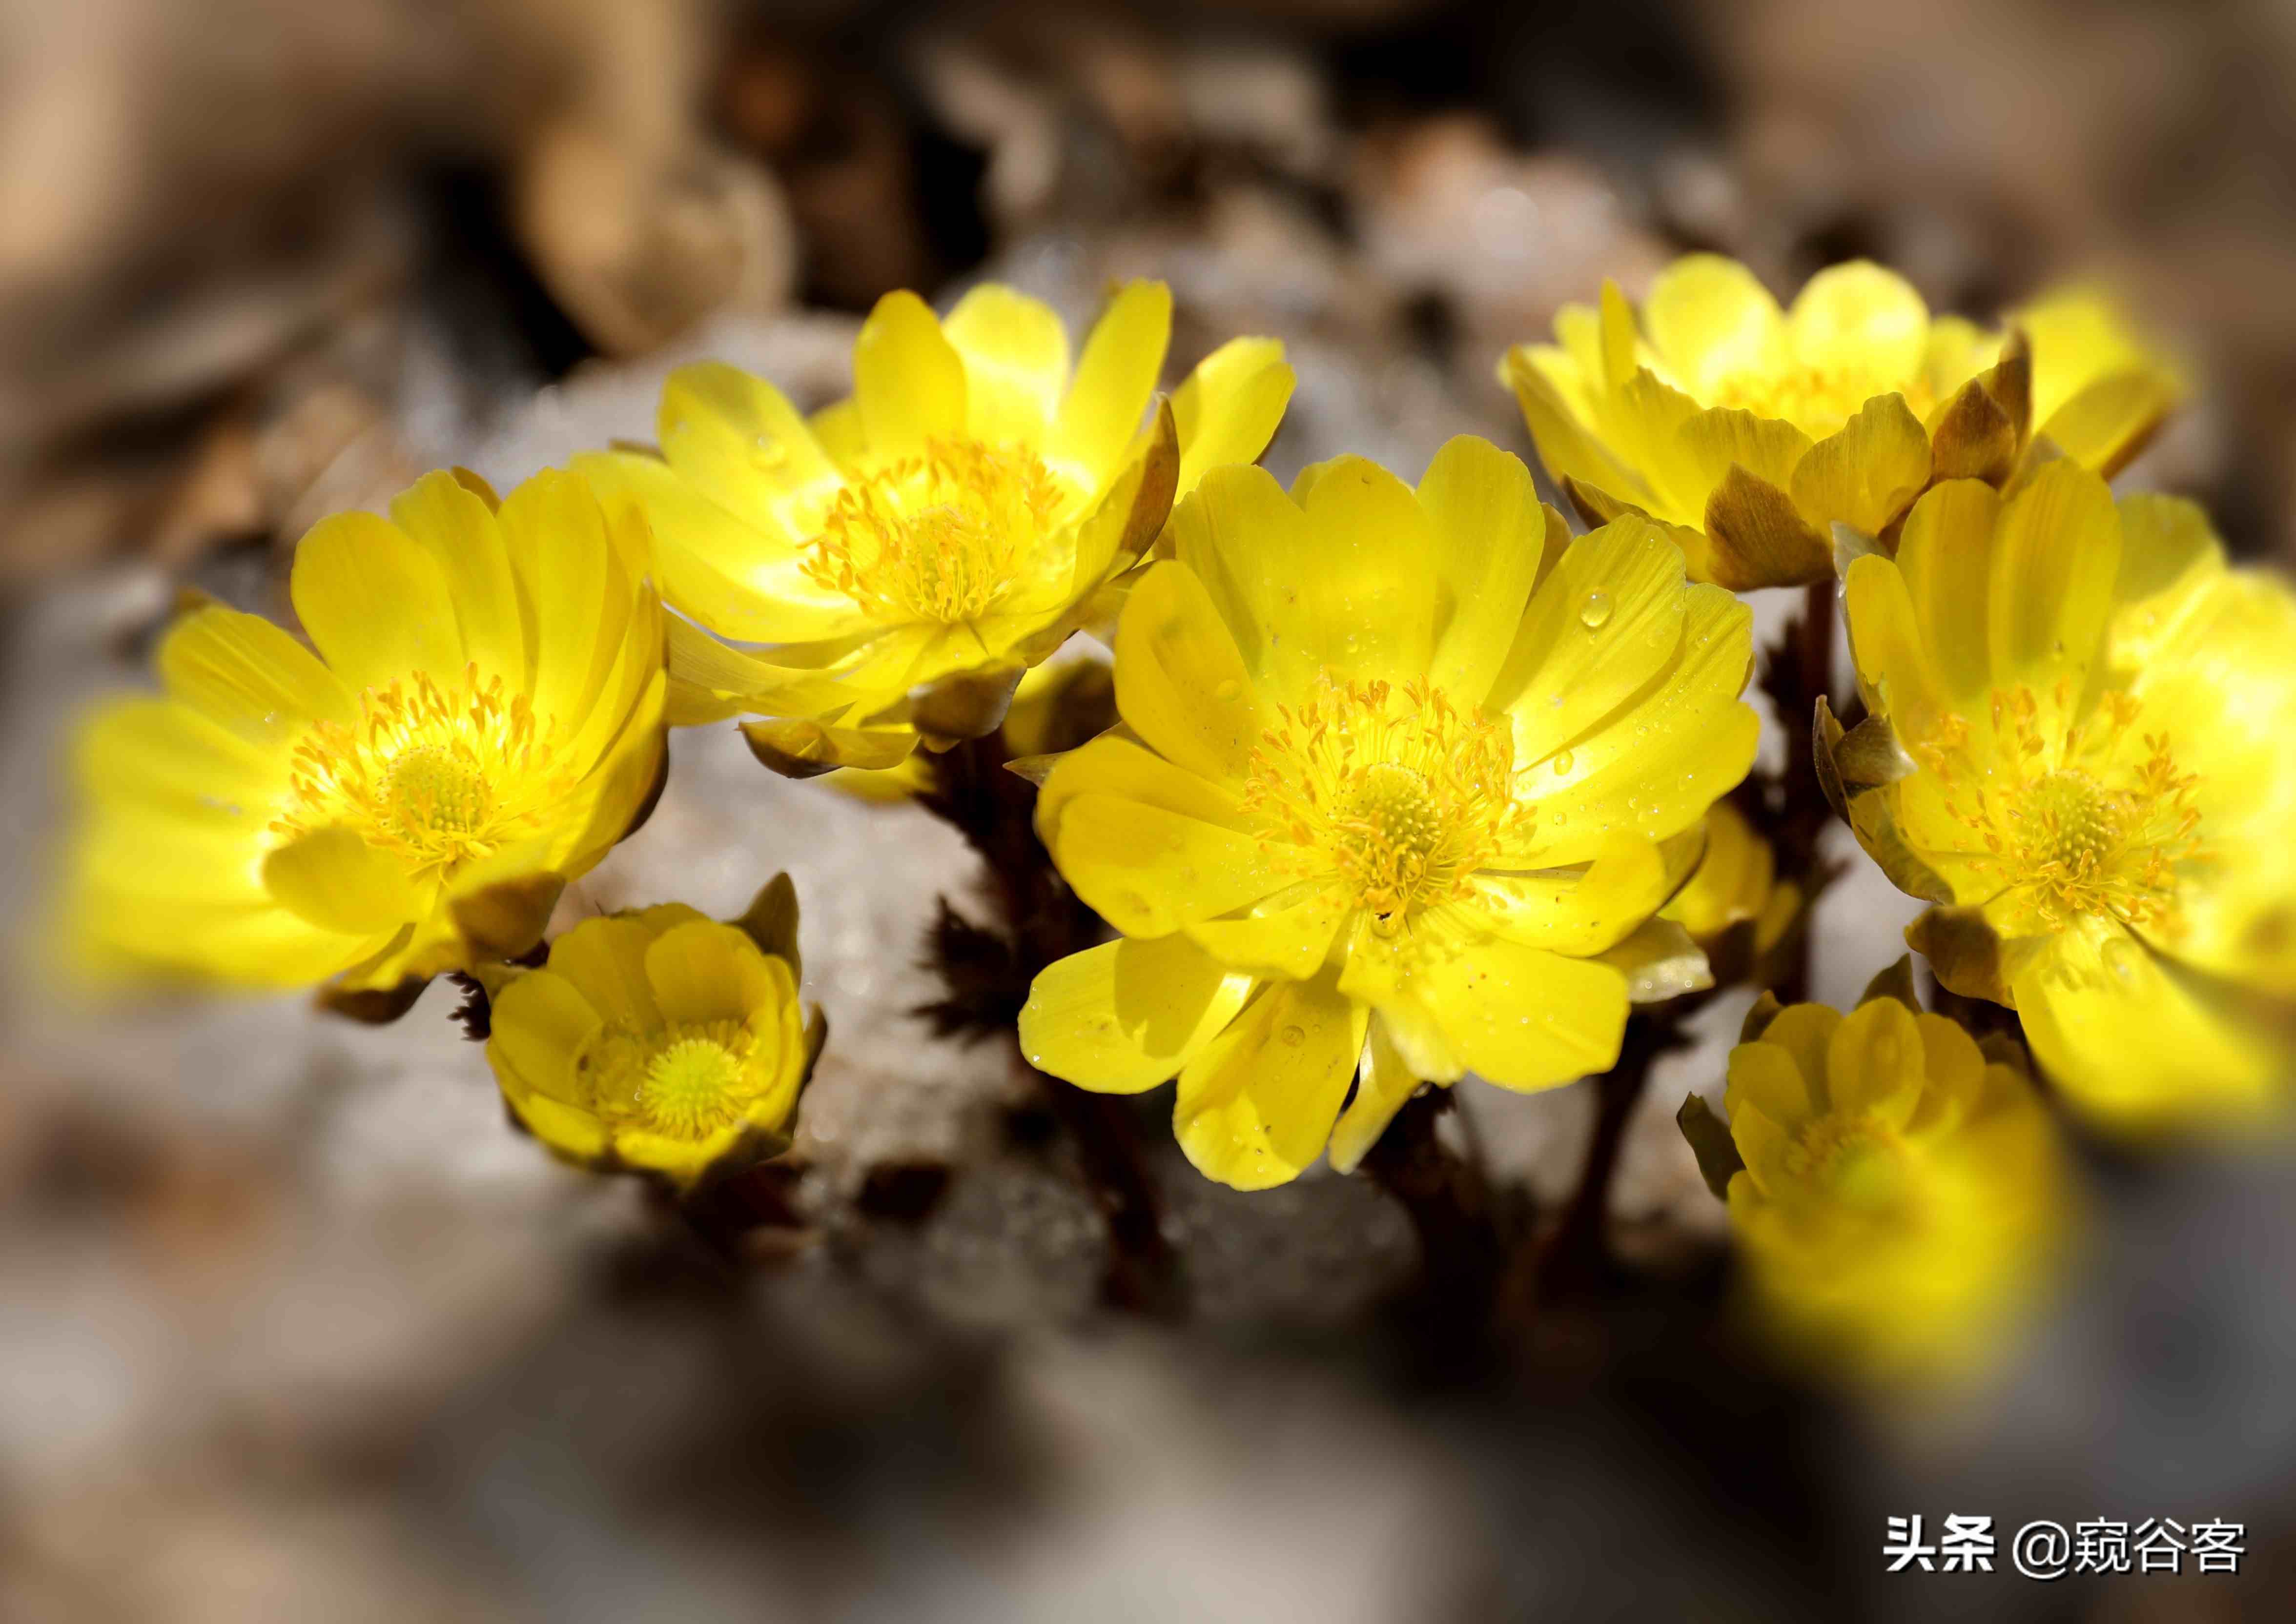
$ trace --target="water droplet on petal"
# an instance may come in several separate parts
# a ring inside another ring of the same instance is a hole
[[[1601,628],[1611,619],[1613,608],[1611,597],[1606,591],[1597,589],[1588,593],[1579,611],[1580,622],[1590,630]]]
[[[760,434],[755,438],[754,446],[758,466],[767,470],[778,469],[789,461],[789,453],[785,446],[774,437]]]
[[[2104,945],[2101,956],[2103,964],[2116,978],[2124,982],[2134,981],[2139,967],[2139,949],[2126,937],[2115,937]]]
[[[1572,753],[1566,750],[1557,754],[1554,759],[1554,768],[1558,775],[1567,775],[1571,771],[1574,762]]]
[[[1242,684],[1235,678],[1226,678],[1217,684],[1214,692],[1216,698],[1223,701],[1234,701],[1242,692]]]
[[[1296,1047],[1303,1044],[1307,1036],[1302,1027],[1293,1024],[1283,1027],[1279,1035],[1283,1043],[1288,1046]]]

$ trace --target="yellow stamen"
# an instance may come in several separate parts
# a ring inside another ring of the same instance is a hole
[[[417,876],[434,880],[530,831],[560,805],[571,786],[571,775],[553,767],[551,728],[538,724],[526,694],[508,694],[499,676],[481,681],[474,663],[448,685],[422,672],[362,694],[360,719],[350,726],[323,720],[295,746],[290,780],[293,801],[271,828],[287,840],[330,824],[348,824],[370,843],[402,857]]]
[[[1535,815],[1513,796],[1513,736],[1505,718],[1488,720],[1421,684],[1353,683],[1326,670],[1299,708],[1284,707],[1253,751],[1244,804],[1266,819],[1280,859],[1305,878],[1335,878],[1383,933],[1399,932],[1416,913],[1466,895],[1468,880],[1507,843],[1528,837]]]
[[[589,1087],[592,1108],[613,1128],[628,1127],[691,1141],[702,1139],[736,1121],[766,1090],[771,1080],[753,1068],[755,1036],[739,1021],[723,1020],[641,1032],[616,1024],[599,1033],[578,1059],[576,1067]]]
[[[1839,431],[1874,396],[1895,391],[1903,395],[1915,417],[1924,418],[1935,402],[1924,381],[1878,379],[1868,368],[1825,367],[1792,361],[1780,368],[1750,370],[1727,376],[1715,387],[1710,406],[1746,410],[1759,416],[1785,420],[1817,440]]]
[[[2138,730],[2141,702],[2123,692],[2108,693],[2095,708],[2060,728],[2046,718],[2072,714],[2071,693],[2062,683],[2046,709],[2029,687],[1997,691],[1991,698],[1991,747],[1980,757],[1968,722],[1956,716],[1921,753],[1945,789],[1948,811],[1975,835],[1987,854],[1973,865],[2008,891],[2028,898],[2048,924],[2060,929],[2083,915],[2101,915],[2172,935],[2181,925],[2177,896],[2181,866],[2207,857],[2197,836],[2202,814],[2190,801],[2196,777],[2177,772],[2169,736]]]
[[[808,578],[886,618],[953,625],[980,616],[1012,587],[1035,579],[1057,562],[1050,556],[1060,538],[1054,521],[1068,496],[1060,480],[1027,447],[989,446],[970,439],[931,439],[922,456],[902,459],[853,481],[837,492],[803,567]]]

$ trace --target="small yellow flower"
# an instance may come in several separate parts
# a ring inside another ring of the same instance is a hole
[[[1846,578],[1847,612],[1860,685],[1874,718],[1829,753],[1858,837],[1901,889],[1939,904],[1907,931],[1948,987],[2016,1007],[2040,1063],[2072,1099],[2111,1123],[2130,1128],[2264,1110],[2285,1099],[2296,1001],[2296,593],[2275,576],[2229,569],[2202,513],[2191,504],[2149,494],[2115,503],[2102,480],[2065,462],[2045,466],[2006,498],[1974,481],[1940,485],[1914,508],[1896,556],[1860,558]],[[1896,765],[1859,772],[1847,763],[1893,759]]]
[[[1335,1165],[1351,1169],[1423,1081],[1450,1083],[1470,1070],[1515,1090],[1552,1087],[1614,1063],[1626,1017],[1641,930],[1680,876],[1677,857],[1710,804],[1748,770],[1759,728],[1739,695],[1751,659],[1748,611],[1721,590],[1685,585],[1680,554],[1653,525],[1631,518],[1577,540],[1539,504],[1521,461],[1464,437],[1442,448],[1415,491],[1365,460],[1345,457],[1303,472],[1291,495],[1255,467],[1215,470],[1173,515],[1174,561],[1156,563],[1132,590],[1115,639],[1118,729],[1063,757],[1043,784],[1037,825],[1062,874],[1124,939],[1061,961],[1038,976],[1020,1022],[1023,1052],[1041,1069],[1095,1091],[1138,1092],[1178,1075],[1175,1131],[1198,1169],[1238,1188],[1292,1179],[1330,1144]]]
[[[1688,882],[1661,909],[1660,917],[1681,923],[1694,941],[1710,947],[1735,925],[1752,922],[1751,950],[1758,958],[1781,940],[1800,907],[1800,888],[1792,882],[1776,882],[1775,852],[1739,810],[1727,801],[1719,801],[1706,815],[1704,849]]]
[[[742,921],[720,924],[685,905],[669,904],[587,920],[554,940],[545,969],[488,972],[492,1028],[487,1053],[510,1110],[556,1155],[586,1167],[648,1172],[688,1187],[707,1172],[782,1153],[791,1142],[787,1128],[827,1032],[818,1009],[808,1021],[800,1005],[796,896],[785,874],[766,886]]]
[[[1754,1298],[1775,1332],[1797,1355],[1866,1377],[1935,1379],[1975,1374],[2044,1287],[2065,1226],[2070,1190],[2054,1129],[2020,1070],[1992,1061],[1957,1023],[1883,996],[1844,1016],[1828,1006],[1798,1004],[1760,1021],[1730,1056],[1726,1095],[1730,1136],[1744,1165],[1727,1184],[1728,1207]]]
[[[86,808],[70,864],[66,923],[78,967],[99,979],[157,975],[257,988],[295,988],[338,977],[347,991],[418,988],[422,978],[532,947],[565,882],[587,871],[630,827],[662,768],[662,631],[642,530],[611,523],[581,479],[546,471],[496,505],[476,478],[434,472],[397,497],[389,520],[357,512],[324,520],[300,542],[293,566],[291,600],[317,653],[266,619],[217,606],[198,610],[169,630],[156,659],[166,696],[117,700],[86,722],[75,758]]]
[[[769,383],[720,364],[685,367],[670,377],[660,409],[660,456],[603,454],[578,465],[650,518],[666,600],[691,621],[670,624],[671,720],[679,725],[750,713],[770,718],[744,728],[761,759],[799,776],[844,767],[893,767],[922,740],[938,747],[994,730],[1021,673],[1045,658],[1092,614],[1102,588],[1135,564],[1154,539],[1174,501],[1210,467],[1260,455],[1289,398],[1292,375],[1274,340],[1236,339],[1206,359],[1168,404],[1149,411],[1168,341],[1171,299],[1162,283],[1136,283],[1120,291],[1087,340],[1073,372],[1061,319],[1046,305],[998,284],[977,287],[942,321],[907,291],[881,299],[856,342],[856,394],[807,420]],[[737,642],[779,645],[768,662],[695,629]]]
[[[2010,316],[2010,340],[1952,316],[1933,319],[1918,293],[1894,272],[1858,260],[1815,275],[1784,313],[1744,266],[1702,253],[1677,260],[1660,275],[1639,313],[1608,283],[1599,309],[1570,305],[1556,318],[1557,345],[1519,346],[1501,363],[1501,380],[1515,390],[1543,461],[1593,523],[1633,510],[1670,525],[1694,577],[1740,589],[1824,580],[1833,572],[1833,524],[1879,537],[1932,481],[1968,476],[2002,484],[2038,442],[2109,475],[2134,455],[2181,392],[2176,372],[2144,346],[2107,299],[2087,290],[2054,294]]]

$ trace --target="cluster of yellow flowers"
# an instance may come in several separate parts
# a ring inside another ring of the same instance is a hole
[[[1292,389],[1280,344],[1238,338],[1160,398],[1171,301],[1158,283],[1121,289],[1074,359],[1054,312],[1005,287],[978,287],[942,319],[911,293],[885,298],[858,334],[853,397],[806,418],[769,382],[719,365],[684,367],[664,389],[655,450],[597,452],[497,498],[468,473],[431,474],[378,516],[332,518],[302,540],[291,590],[308,644],[258,618],[209,606],[172,629],[158,655],[165,697],[119,701],[85,726],[67,918],[81,969],[269,988],[316,985],[350,1013],[391,1014],[441,972],[474,978],[491,1001],[490,1060],[517,1119],[564,1157],[693,1183],[783,1148],[824,1029],[800,1010],[795,892],[780,879],[732,924],[673,904],[578,923],[542,946],[561,891],[641,822],[664,773],[664,728],[735,718],[762,762],[882,797],[930,787],[935,755],[1002,729],[1033,753],[1051,654],[1080,630],[1112,644],[1115,725],[1075,750],[1030,760],[1037,832],[1061,876],[1117,933],[1038,974],[1018,1028],[1029,1062],[1082,1088],[1130,1094],[1175,1078],[1177,1142],[1206,1176],[1246,1189],[1359,1162],[1414,1093],[1472,1073],[1507,1089],[1545,1090],[1614,1066],[1632,1006],[1711,985],[1702,953],[1741,928],[1768,950],[1805,906],[1760,826],[1727,801],[1756,760],[1749,588],[1841,580],[1864,718],[1815,718],[1816,776],[1883,874],[1933,906],[1907,933],[1947,989],[2014,1009],[2048,1082],[2103,1128],[2189,1126],[2284,1103],[2295,1003],[2296,595],[2275,577],[2231,569],[2198,508],[2105,487],[2174,404],[2181,381],[2095,294],[2066,293],[2013,312],[2000,332],[1931,313],[1900,277],[1863,262],[1824,271],[1784,311],[1742,267],[1696,255],[1667,269],[1638,311],[1614,286],[1500,364],[1548,472],[1590,529],[1575,537],[1518,457],[1472,437],[1445,444],[1415,486],[1355,456],[1311,466],[1287,490],[1257,466]],[[1948,1018],[1908,1007],[1909,986],[1854,1011],[1765,1005],[1730,1062],[1727,1195],[1757,1292],[1781,1324],[1882,1366],[1942,1362],[1999,1316],[2060,1232],[2068,1177],[2035,1085]]]

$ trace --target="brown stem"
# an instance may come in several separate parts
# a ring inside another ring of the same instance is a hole
[[[1054,961],[1095,945],[1103,934],[1099,920],[1060,878],[1033,826],[1035,786],[1004,769],[1011,754],[1000,732],[958,746],[933,759],[933,784],[919,802],[959,831],[985,863],[993,903],[1009,949],[992,990],[972,987],[951,999],[972,1010],[976,1031],[999,1030],[1010,1040],[1011,1027],[1037,974]],[[1048,1107],[1076,1150],[1081,1171],[1106,1225],[1110,1250],[1103,1292],[1111,1305],[1168,1318],[1181,1313],[1185,1299],[1177,1256],[1163,1234],[1158,1193],[1121,1101],[1083,1091],[1029,1067]]]
[[[1493,1196],[1479,1170],[1445,1147],[1436,1133],[1436,1120],[1454,1104],[1449,1089],[1431,1087],[1406,1103],[1362,1161],[1360,1169],[1399,1203],[1410,1218],[1422,1254],[1421,1296],[1427,1309],[1447,1333],[1462,1330],[1479,1336],[1488,1317],[1504,1259]]]
[[[1783,1003],[1800,1002],[1809,995],[1811,941],[1808,911],[1827,878],[1818,847],[1832,814],[1816,775],[1811,716],[1818,696],[1832,697],[1836,586],[1831,578],[1808,586],[1791,652],[1795,666],[1791,684],[1773,684],[1789,744],[1776,841],[1782,876],[1800,885],[1806,912],[1776,969],[1773,988]]]
[[[1618,1062],[1610,1071],[1592,1080],[1597,1101],[1596,1118],[1570,1204],[1543,1247],[1527,1244],[1518,1250],[1500,1299],[1505,1313],[1527,1324],[1538,1304],[1587,1292],[1611,1282],[1617,1271],[1607,1241],[1611,1191],[1625,1135],[1656,1059],[1684,1043],[1676,1023],[1681,1012],[1669,1006],[1637,1014],[1629,1021]]]

